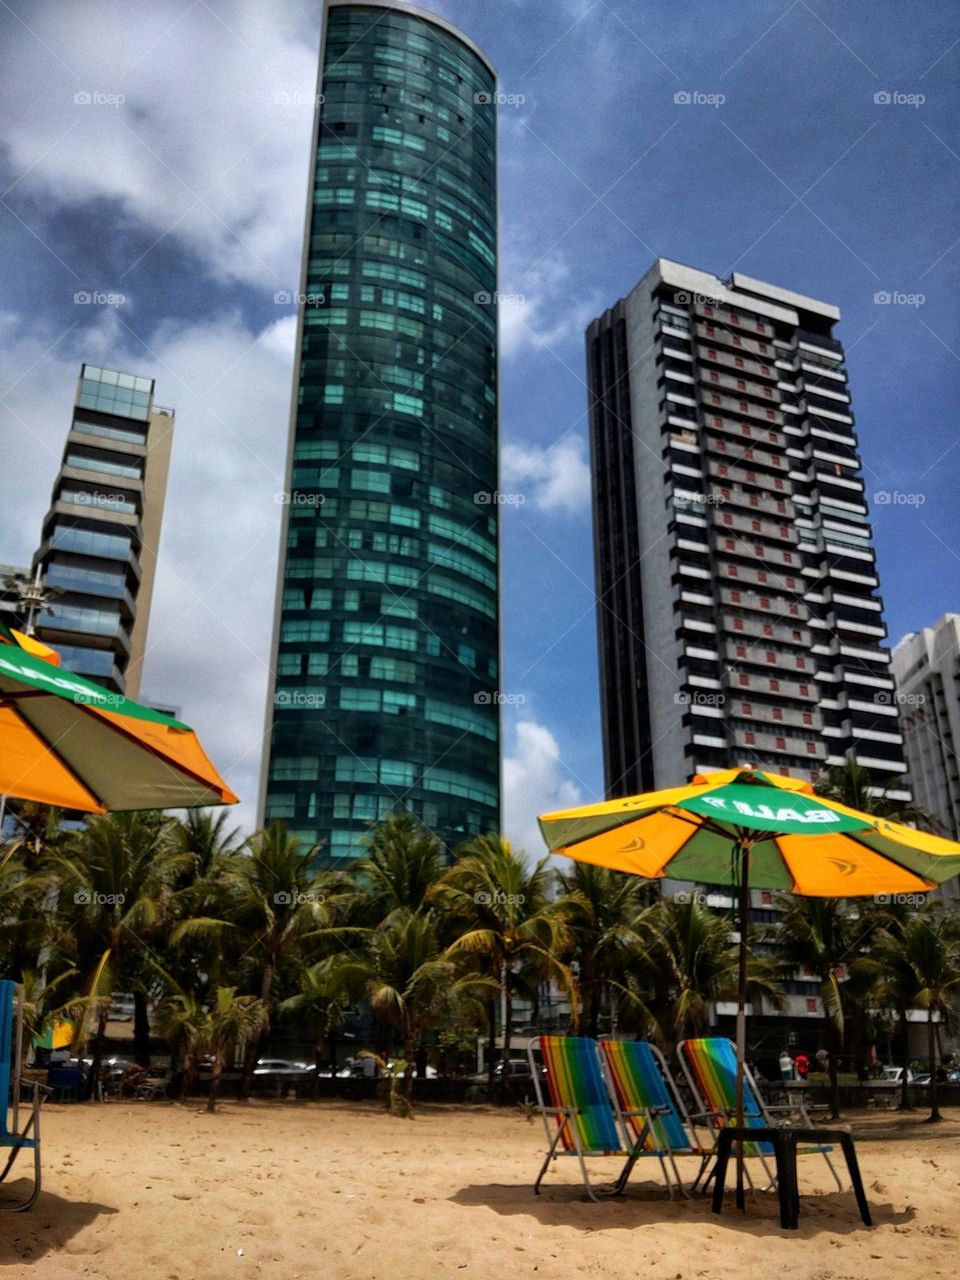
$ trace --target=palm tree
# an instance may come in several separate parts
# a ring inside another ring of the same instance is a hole
[[[397,1026],[405,1065],[404,1093],[408,1100],[412,1089],[413,1067],[417,1048],[426,1033],[456,1016],[459,1011],[496,986],[489,978],[461,972],[449,952],[441,949],[434,915],[398,908],[370,934],[366,953],[356,957],[338,955],[319,965],[318,981],[333,992],[352,992],[368,1001],[374,1012]]]
[[[927,1026],[931,1111],[928,1121],[932,1123],[942,1120],[938,1102],[937,1077],[939,1066],[939,1047],[937,1018],[942,1026],[949,1027],[956,1022],[955,1001],[960,988],[960,918],[954,912],[946,916],[936,914],[936,908],[928,907],[899,919],[891,918],[887,926],[879,930],[872,945],[868,963],[880,976],[882,990],[893,1000],[901,1014],[904,1033],[903,1093],[906,1094],[909,1055],[906,1036],[906,1011],[910,1006],[927,1009]]]
[[[566,990],[576,1010],[575,984],[571,973],[560,957],[569,937],[566,919],[556,903],[549,901],[550,874],[545,857],[531,867],[502,836],[491,835],[474,838],[461,849],[459,859],[438,882],[430,897],[461,931],[448,948],[449,956],[471,955],[498,984],[502,993],[503,1061],[504,1080],[508,1077],[515,971],[524,962],[539,966],[545,976],[556,978]],[[494,1042],[490,1039],[490,1082],[493,1078]]]
[[[168,976],[166,984],[174,989],[158,1003],[156,1014],[158,1029],[171,1048],[171,1080],[180,1101],[184,1100],[193,1088],[197,1077],[199,1052],[204,1033],[206,1013],[204,1007],[193,993],[178,988],[174,980]]]
[[[885,790],[878,790],[869,770],[848,757],[842,764],[829,767],[821,775],[814,786],[815,793],[854,809],[898,822],[916,825],[924,829],[932,829],[935,824],[925,810],[910,803],[906,804],[889,796]]]
[[[147,1015],[147,950],[164,935],[177,880],[190,860],[177,848],[173,836],[175,820],[153,811],[111,814],[92,818],[51,859],[50,866],[59,883],[59,908],[69,925],[78,968],[92,976],[85,984],[88,1001],[95,1001],[98,1025],[91,1079],[95,1079],[106,1014],[106,999],[119,983],[134,993],[134,1054],[141,1066],[149,1063],[149,1025]]]
[[[558,873],[558,880],[564,892],[562,906],[570,931],[570,953],[577,963],[579,972],[580,1020],[588,1036],[597,1038],[601,1008],[605,1000],[615,1003],[615,982],[621,981],[626,968],[641,944],[636,922],[649,904],[649,885],[637,877],[592,864],[575,862],[570,871]],[[611,1031],[615,1032],[615,1012],[611,1007]]]
[[[237,996],[234,987],[217,987],[215,995],[215,1002],[205,1013],[200,1025],[200,1037],[197,1048],[212,1057],[212,1073],[206,1110],[210,1113],[215,1111],[223,1070],[229,1051],[236,1046],[256,1043],[268,1022],[268,1011],[264,1002],[252,996]]]
[[[269,1029],[275,998],[274,985],[284,959],[299,953],[307,938],[332,924],[332,909],[327,896],[328,875],[312,870],[315,848],[306,847],[279,822],[249,838],[241,851],[221,861],[216,880],[223,897],[217,917],[191,917],[177,925],[171,936],[174,943],[209,936],[240,939],[255,973],[265,1015],[258,1035],[247,1042],[241,1096],[249,1097],[258,1050]]]
[[[430,891],[441,875],[445,864],[442,846],[436,836],[421,824],[413,814],[403,809],[390,814],[375,826],[366,840],[367,856],[355,865],[353,879],[366,916],[372,924],[379,923],[396,910],[420,911],[425,909]]]
[[[192,856],[194,864],[191,870],[191,880],[206,880],[215,874],[219,866],[236,854],[242,845],[239,828],[228,827],[229,815],[225,808],[218,811],[195,808],[187,810],[174,829],[175,841],[182,851]]]
[[[635,923],[640,947],[627,967],[623,982],[615,984],[624,1001],[624,1014],[650,1029],[661,1045],[669,1045],[685,1037],[705,1032],[712,1003],[737,998],[739,950],[731,935],[730,921],[714,912],[693,893],[677,899],[662,899],[644,912]],[[752,1001],[764,997],[777,1004],[781,995],[769,962],[750,953],[747,972],[747,995]]]
[[[845,1009],[842,976],[860,956],[875,926],[870,916],[854,911],[846,900],[810,897],[783,897],[784,914],[771,936],[778,946],[781,974],[786,979],[792,977],[796,970],[806,968],[820,980],[819,994],[824,1008],[825,1033],[828,1041],[831,1118],[839,1117],[839,1055],[843,1044],[845,1023]]]
[[[296,1015],[310,1024],[317,1033],[315,1048],[315,1065],[318,1077],[323,1065],[323,1050],[327,1052],[332,1068],[336,1069],[336,1035],[351,1005],[351,996],[346,982],[329,963],[321,961],[302,970],[299,977],[299,990],[279,1004],[278,1011],[281,1015]]]

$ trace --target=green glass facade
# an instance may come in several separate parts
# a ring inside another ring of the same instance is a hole
[[[275,631],[274,691],[267,712],[272,723],[262,792],[264,820],[280,819],[305,839],[322,841],[325,860],[359,856],[369,824],[397,807],[411,809],[452,847],[467,836],[499,827],[500,792],[498,507],[496,503],[498,436],[495,78],[485,60],[451,29],[414,9],[333,2],[327,12],[300,314],[297,384]]]

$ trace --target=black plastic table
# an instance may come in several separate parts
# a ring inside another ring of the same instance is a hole
[[[799,1194],[797,1170],[797,1146],[810,1144],[839,1146],[843,1152],[861,1217],[866,1226],[873,1225],[860,1173],[852,1136],[848,1131],[839,1129],[811,1128],[747,1127],[726,1126],[718,1133],[712,1211],[718,1214],[722,1211],[725,1176],[733,1144],[740,1140],[756,1143],[769,1143],[774,1151],[781,1226],[786,1229],[797,1229],[799,1224]]]

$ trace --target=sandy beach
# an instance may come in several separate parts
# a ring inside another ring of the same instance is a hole
[[[960,1202],[960,1111],[937,1127],[917,1123],[923,1116],[872,1115],[855,1120],[860,1160],[877,1226],[871,1231],[860,1224],[851,1195],[831,1193],[822,1160],[803,1160],[800,1232],[781,1233],[773,1196],[752,1197],[745,1215],[712,1216],[704,1199],[668,1203],[661,1185],[639,1179],[625,1199],[594,1204],[584,1198],[572,1160],[559,1161],[538,1199],[530,1191],[544,1148],[542,1126],[508,1110],[421,1107],[412,1122],[393,1118],[372,1104],[227,1104],[212,1117],[193,1108],[149,1103],[45,1108],[45,1190],[33,1212],[0,1217],[0,1264],[7,1275],[38,1280],[224,1280],[253,1275],[286,1280],[436,1280],[459,1276],[504,1280],[508,1277],[619,1277],[629,1273],[651,1280],[726,1277],[755,1280],[869,1280],[895,1269],[899,1280],[955,1275]],[[593,1163],[601,1179],[618,1166],[613,1159]],[[641,1176],[654,1178],[652,1161]]]

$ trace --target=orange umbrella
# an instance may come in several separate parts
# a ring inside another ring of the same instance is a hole
[[[0,794],[86,812],[190,807],[238,803],[238,798],[222,779],[189,726],[55,666],[38,642],[31,641],[32,653],[10,641],[15,634],[9,631],[0,645]]]

